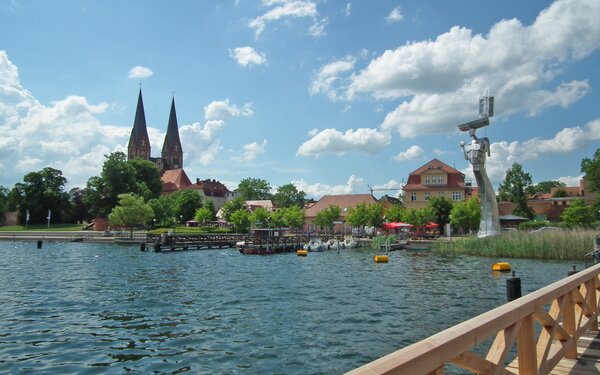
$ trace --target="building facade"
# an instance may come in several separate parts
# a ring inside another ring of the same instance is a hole
[[[403,201],[406,208],[420,209],[426,206],[430,198],[436,196],[443,196],[453,202],[464,201],[472,196],[473,190],[469,182],[465,182],[465,175],[459,171],[437,159],[434,159],[409,174],[407,183],[404,187],[404,192]]]

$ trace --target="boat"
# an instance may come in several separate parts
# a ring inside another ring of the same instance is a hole
[[[318,238],[312,238],[314,239],[310,239],[308,243],[303,246],[303,249],[306,250],[314,252],[324,251],[327,250],[327,245],[324,243]]]
[[[343,248],[342,245],[344,243],[336,239],[331,239],[327,241],[326,244],[328,250],[338,250]]]
[[[356,241],[352,238],[345,238],[342,242],[341,244],[343,249],[349,249],[358,247],[358,242]]]

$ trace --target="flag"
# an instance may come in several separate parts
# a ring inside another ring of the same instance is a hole
[[[26,211],[26,222],[28,222],[30,218],[30,214],[28,208]]]
[[[48,212],[48,218],[47,216],[48,222],[51,218],[51,209],[49,209]]]

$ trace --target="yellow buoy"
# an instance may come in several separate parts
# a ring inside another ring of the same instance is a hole
[[[375,255],[374,257],[374,261],[377,263],[387,263],[388,261],[388,256],[386,255]]]
[[[296,251],[297,255],[300,256],[306,256],[308,255],[308,251],[306,250],[300,249]]]
[[[492,271],[509,272],[511,269],[511,265],[507,262],[497,262],[492,265]]]

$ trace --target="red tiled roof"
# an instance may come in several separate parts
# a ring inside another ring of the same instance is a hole
[[[187,187],[192,184],[184,170],[180,168],[181,169],[176,169],[166,170],[161,174],[161,179],[163,183],[163,192],[172,191]]]
[[[430,169],[440,169],[450,174],[455,174],[453,173],[462,174],[461,172],[454,168],[444,163],[435,157],[434,159],[412,172],[411,171],[410,175],[419,175]]]
[[[308,208],[306,210],[306,218],[316,217],[317,213],[329,207],[331,205],[339,206],[341,210],[341,217],[344,218],[349,208],[353,208],[362,203],[371,204],[377,203],[377,200],[370,194],[350,194],[346,195],[328,195],[324,196],[317,202]]]

